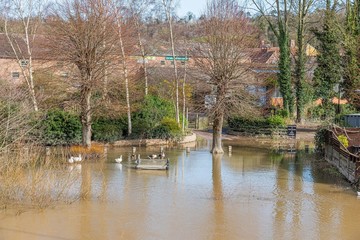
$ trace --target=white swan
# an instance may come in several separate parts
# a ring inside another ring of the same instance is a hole
[[[82,161],[82,157],[80,153],[78,157],[71,156],[68,160],[68,163],[81,162]]]
[[[122,162],[122,155],[120,155],[120,157],[115,159],[115,162],[120,163]]]
[[[148,158],[151,159],[155,159],[159,156],[155,154],[151,154],[153,155],[149,155]]]

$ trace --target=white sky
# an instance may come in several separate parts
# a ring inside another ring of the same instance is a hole
[[[185,16],[188,11],[189,13],[189,11],[195,14],[196,17],[199,18],[205,10],[206,6],[207,0],[177,0],[178,2],[178,7],[176,10],[178,16],[181,17]],[[238,1],[241,7],[242,6],[251,6],[251,2],[252,1],[244,0],[240,0]],[[251,12],[255,11],[252,9],[255,7],[249,7],[251,8],[246,8],[245,11],[249,11]],[[250,5],[247,4],[249,4],[250,2]]]
[[[204,10],[205,9],[207,0],[179,0],[179,6],[177,10],[178,16],[181,17],[186,15],[186,13],[190,11],[190,12],[194,13],[197,18],[201,16],[201,14]]]

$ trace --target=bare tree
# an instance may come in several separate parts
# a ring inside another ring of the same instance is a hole
[[[34,52],[34,43],[37,36],[37,32],[40,25],[47,6],[44,1],[38,0],[8,0],[3,2],[4,12],[4,30],[9,43],[16,60],[21,70],[21,73],[27,85],[34,111],[38,111],[38,102],[36,96],[33,72],[34,68],[33,64]]]
[[[79,90],[80,94],[80,100],[82,131],[82,144],[91,147],[91,134],[92,114],[93,110],[92,103],[92,97],[95,90],[102,89],[97,87],[104,78],[104,74],[110,71],[104,71],[104,68],[109,69],[119,60],[116,47],[118,42],[118,37],[115,30],[114,23],[116,23],[116,17],[112,10],[112,6],[108,1],[90,0],[66,0],[54,10],[54,17],[49,24],[50,28],[50,40],[52,52],[57,55],[59,59],[76,66],[77,70],[74,81],[77,83],[73,86]]]
[[[197,47],[193,55],[197,69],[201,72],[213,89],[213,98],[214,102],[209,106],[209,113],[213,120],[213,137],[212,154],[223,153],[221,138],[224,116],[231,113],[235,113],[249,109],[251,101],[250,96],[244,85],[247,81],[247,70],[248,66],[246,63],[249,56],[247,49],[254,43],[253,34],[254,30],[250,23],[235,0],[213,0],[208,3],[205,18],[202,22],[202,36],[204,43]]]
[[[187,65],[186,61],[188,57],[188,52],[186,49],[186,53],[185,56],[186,60],[184,62],[184,69],[183,82],[182,86],[183,102],[183,108],[182,115],[183,113],[182,120],[182,128],[183,134],[185,131],[185,126],[186,108],[186,93],[185,89],[186,85],[187,71]]]
[[[122,73],[125,81],[126,101],[126,105],[128,121],[128,135],[131,135],[132,131],[131,110],[130,98],[129,87],[129,77],[128,72],[127,57],[125,52],[124,33],[123,29],[124,21],[124,15],[122,11],[123,6],[119,3],[118,2],[115,8],[115,12],[117,28],[117,34],[118,36],[121,53]]]
[[[172,12],[174,7],[174,0],[162,0],[162,2],[166,16],[167,21],[168,21],[170,37],[171,48],[173,61],[175,80],[175,107],[176,121],[179,125],[180,122],[179,115],[179,82],[177,65],[175,51],[174,37],[173,30],[173,16]]]
[[[148,70],[146,57],[147,53],[146,53],[143,39],[142,34],[143,27],[142,26],[142,18],[144,15],[146,10],[153,4],[154,0],[130,0],[129,2],[129,6],[131,13],[136,29],[137,34],[138,44],[142,59],[142,65],[144,73],[145,91],[145,95],[149,94],[148,93]]]

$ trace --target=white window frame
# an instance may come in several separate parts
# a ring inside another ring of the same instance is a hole
[[[20,77],[20,72],[18,71],[12,71],[11,74],[12,79],[19,79]],[[14,74],[16,75],[18,76],[14,76]]]
[[[25,59],[21,59],[23,60],[20,60],[20,66],[23,67],[27,67],[29,63],[29,61]]]

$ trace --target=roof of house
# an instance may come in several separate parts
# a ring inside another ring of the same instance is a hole
[[[279,52],[279,48],[277,47],[262,47],[258,48],[255,48],[251,49],[251,55],[250,53],[251,63],[266,64],[276,64],[278,60]]]
[[[47,59],[50,57],[48,49],[45,46],[46,38],[42,35],[37,35],[34,39],[34,41],[31,41],[32,58],[37,59]],[[9,37],[13,43],[15,50],[19,57],[25,59],[29,57],[27,49],[26,41],[24,35],[17,34],[13,34]],[[17,58],[12,48],[8,38],[5,33],[0,33],[0,58],[5,59],[12,59]]]

